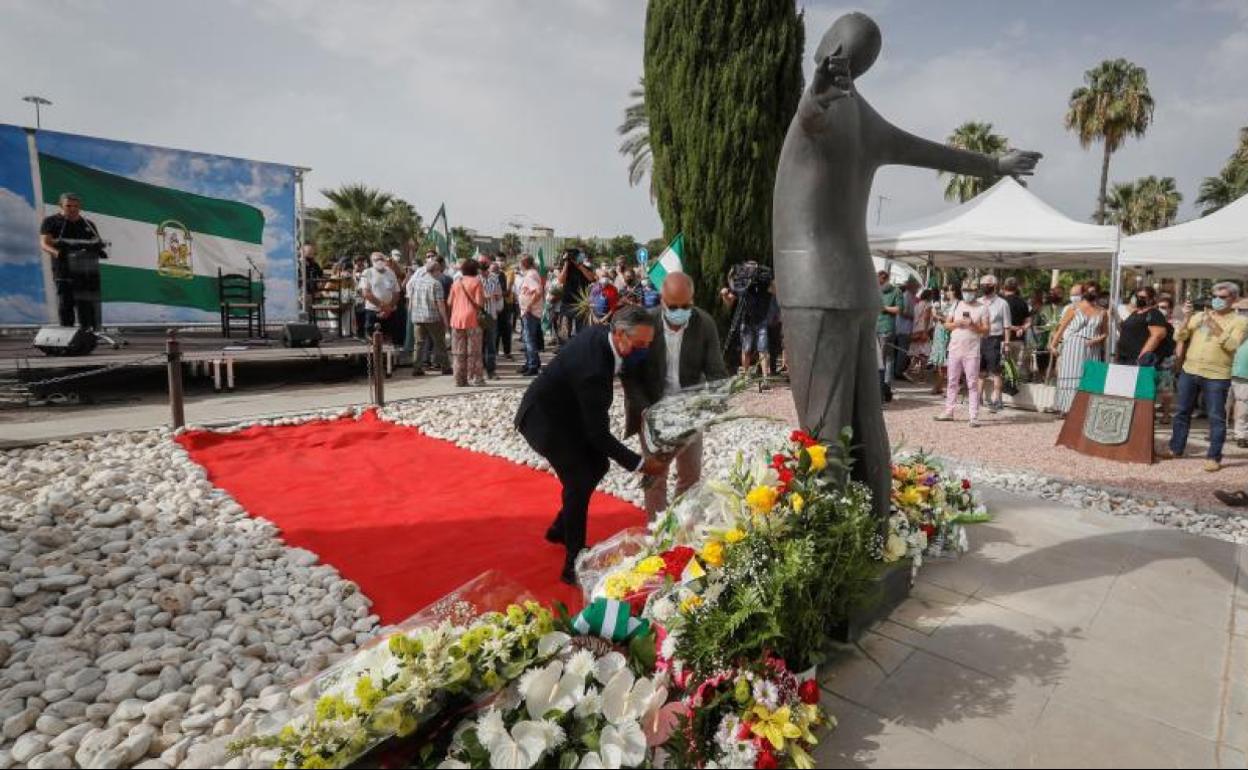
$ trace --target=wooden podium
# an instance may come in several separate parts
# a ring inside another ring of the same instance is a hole
[[[1123,462],[1150,464],[1154,462],[1154,419],[1156,388],[1156,373],[1153,367],[1138,367],[1089,361],[1085,365],[1080,385],[1056,442],[1082,454]]]

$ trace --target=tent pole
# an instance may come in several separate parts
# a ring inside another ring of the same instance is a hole
[[[1118,311],[1121,298],[1121,274],[1120,255],[1121,229],[1119,229],[1118,242],[1111,260],[1110,295],[1107,346],[1107,362],[1112,363],[1116,352],[1119,316]]]

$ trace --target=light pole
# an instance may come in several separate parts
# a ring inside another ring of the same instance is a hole
[[[41,129],[41,115],[40,111],[42,106],[51,106],[52,102],[40,96],[34,95],[29,95],[22,98],[23,101],[34,105],[36,113],[36,128]]]

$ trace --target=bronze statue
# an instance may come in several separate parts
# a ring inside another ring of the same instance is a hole
[[[881,32],[874,21],[862,13],[842,15],[825,34],[816,52],[816,71],[787,132],[778,167],[773,200],[774,263],[794,400],[801,426],[826,441],[835,440],[844,426],[852,427],[854,443],[854,477],[871,487],[877,516],[887,518],[891,490],[890,447],[882,411],[875,327],[881,308],[880,292],[867,241],[866,218],[872,178],[880,165],[903,164],[977,176],[1030,175],[1041,155],[1035,152],[1013,151],[999,158],[952,148],[914,136],[885,121],[855,89],[854,81],[872,66],[881,48]]]

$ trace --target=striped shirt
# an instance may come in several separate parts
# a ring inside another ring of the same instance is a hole
[[[504,305],[504,301],[501,282],[499,276],[487,272],[483,274],[482,281],[486,299],[486,308],[490,315],[497,317],[502,310]]]
[[[442,322],[444,317],[442,311],[444,296],[442,285],[434,276],[422,270],[409,280],[408,287],[410,317],[411,323],[425,323]]]

